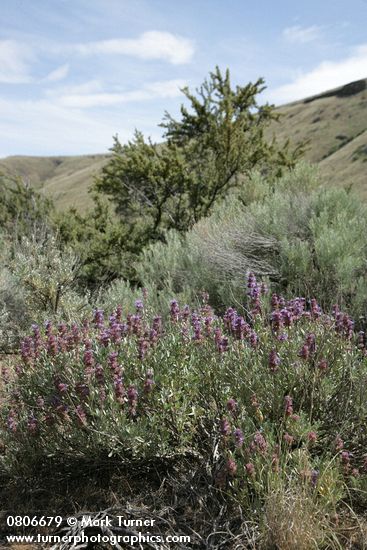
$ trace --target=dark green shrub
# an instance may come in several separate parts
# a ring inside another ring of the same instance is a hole
[[[232,87],[229,71],[223,73],[216,67],[195,94],[185,87],[182,91],[186,100],[186,106],[181,106],[180,119],[175,121],[167,112],[161,125],[165,129],[164,144],[157,144],[145,139],[141,132],[136,132],[132,141],[124,146],[115,138],[110,161],[103,167],[101,175],[96,181],[95,189],[109,198],[122,224],[126,227],[128,236],[133,235],[136,253],[141,251],[141,246],[162,239],[166,231],[170,229],[185,231],[201,218],[208,215],[216,203],[226,197],[230,191],[246,185],[246,176],[255,168],[265,171],[274,178],[280,175],[285,167],[293,166],[301,151],[301,146],[290,152],[287,143],[280,147],[274,140],[270,142],[264,136],[266,128],[279,117],[272,105],[258,105],[258,96],[264,88],[264,82],[261,78],[244,86]]]

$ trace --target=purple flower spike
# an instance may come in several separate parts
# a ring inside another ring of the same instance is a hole
[[[271,305],[274,310],[275,310],[279,309],[280,301],[279,303],[279,298],[277,294],[273,294],[271,298]]]
[[[224,418],[220,420],[220,433],[225,437],[229,436],[231,433],[231,427],[229,422],[228,419]]]
[[[343,464],[349,464],[350,462],[350,453],[347,451],[342,451],[341,454],[341,460]]]
[[[114,372],[116,372],[118,369],[118,353],[116,352],[111,352],[108,356],[108,364],[110,369]]]
[[[82,382],[78,382],[75,387],[76,393],[83,399],[87,398],[89,396],[90,392],[88,385]]]
[[[259,340],[257,335],[255,331],[252,330],[249,337],[249,341],[250,345],[252,348],[256,348],[258,346]]]
[[[289,309],[285,308],[283,308],[280,312],[282,316],[282,321],[283,319],[284,326],[289,327],[292,325],[293,321],[293,317],[292,313]]]
[[[250,444],[250,451],[255,453],[258,452],[263,455],[267,452],[268,446],[267,442],[265,438],[262,434],[262,433],[258,431],[258,432],[255,433],[253,440]]]
[[[280,358],[275,349],[274,349],[270,351],[268,363],[270,368],[270,369],[272,372],[276,372],[278,369],[281,362]]]
[[[321,359],[317,366],[320,371],[326,371],[328,368],[328,361],[327,363],[326,359]]]
[[[37,419],[34,417],[33,413],[31,413],[28,419],[27,426],[28,430],[31,435],[36,435],[38,432],[39,428]]]
[[[237,317],[237,311],[230,307],[226,311],[223,318],[224,324],[228,331],[233,332],[235,329],[235,324]]]
[[[85,367],[90,368],[94,366],[94,355],[92,350],[91,349],[87,349],[84,353],[83,358],[83,362]]]
[[[118,305],[116,309],[115,315],[116,317],[117,322],[121,322],[122,316],[122,306],[120,305]]]
[[[114,314],[113,314],[109,316],[109,327],[111,328],[115,325],[117,321],[116,319],[116,315]]]
[[[171,320],[175,322],[177,322],[179,318],[180,310],[177,300],[174,299],[170,301],[170,312]]]
[[[139,299],[135,301],[135,305],[136,311],[137,313],[141,313],[144,309],[144,305],[142,300]]]
[[[193,327],[194,333],[192,339],[194,341],[199,342],[203,340],[203,336],[201,330],[201,324],[199,320],[195,320],[193,323]]]
[[[236,412],[238,407],[238,405],[235,399],[231,398],[227,401],[227,405],[226,406],[228,411],[232,414]]]
[[[233,477],[236,475],[237,469],[237,465],[234,459],[232,458],[228,458],[226,465],[226,469],[229,476]]]
[[[300,357],[305,360],[308,360],[310,355],[310,349],[308,345],[306,344],[304,344],[300,350],[298,354],[299,356]]]
[[[87,424],[87,416],[85,411],[82,405],[78,405],[75,410],[77,418],[79,425],[84,426]]]
[[[224,353],[228,351],[229,346],[228,339],[227,337],[222,337],[222,338],[219,344],[219,351],[220,353]]]
[[[10,411],[7,418],[7,424],[8,430],[14,433],[17,431],[17,425],[16,414],[14,410],[10,410]]]
[[[135,387],[133,385],[128,388],[128,400],[130,405],[132,405],[136,403],[138,398],[138,393]]]
[[[37,324],[33,324],[32,326],[33,338],[33,347],[36,355],[38,355],[38,353],[42,345],[42,340],[39,326]]]
[[[149,341],[143,338],[140,338],[138,342],[138,358],[141,360],[143,360],[149,348]]]
[[[210,336],[212,333],[212,327],[214,319],[212,316],[209,316],[204,319],[205,328],[205,332],[206,336]]]
[[[283,437],[284,440],[286,444],[290,446],[292,445],[294,441],[294,437],[287,432],[286,432]]]
[[[242,431],[240,430],[242,429],[237,428],[236,430],[235,428],[234,434],[235,444],[238,448],[242,446],[244,442],[244,436]]]
[[[47,320],[45,323],[45,331],[47,336],[50,336],[52,333],[53,327],[51,321]]]
[[[156,330],[152,328],[149,332],[149,341],[152,345],[156,344],[159,339],[159,335],[157,331]]]
[[[241,316],[238,316],[234,324],[236,338],[239,340],[243,340],[248,331],[249,327],[249,326]]]
[[[274,332],[276,332],[280,330],[283,326],[283,317],[282,313],[278,310],[272,312],[271,317],[272,328]]]
[[[189,319],[191,311],[189,305],[185,305],[182,311],[181,315],[183,320],[187,321]]]
[[[315,353],[316,349],[316,338],[314,334],[313,333],[309,333],[306,337],[305,344],[309,347],[310,353]]]
[[[253,463],[250,462],[246,464],[245,467],[246,474],[251,477],[253,477],[255,474],[255,467]]]
[[[153,318],[152,327],[155,330],[159,336],[162,330],[162,320],[161,316],[156,316]]]
[[[68,384],[61,381],[60,379],[56,379],[55,382],[55,386],[58,391],[62,394],[67,392],[68,388]]]
[[[144,392],[147,394],[151,393],[151,392],[153,389],[154,384],[153,373],[150,369],[149,371],[147,371],[145,380],[144,385]]]
[[[289,417],[290,416],[292,416],[293,412],[293,401],[291,396],[287,395],[284,399],[284,403],[285,415]]]
[[[311,477],[310,479],[312,487],[315,488],[317,484],[319,477],[319,471],[317,470],[312,470],[311,473]]]
[[[114,379],[114,388],[116,400],[121,404],[123,404],[124,399],[125,395],[125,389],[121,376],[115,376]]]
[[[105,381],[104,373],[103,368],[101,364],[97,364],[95,368],[95,377],[99,385],[103,385]]]
[[[255,274],[253,272],[249,272],[247,280],[247,288],[249,289],[253,289],[257,287],[257,282]]]
[[[102,346],[106,347],[108,346],[110,342],[111,334],[109,329],[106,329],[102,330],[99,336],[99,340]]]
[[[29,364],[32,360],[34,355],[33,342],[32,338],[29,337],[25,337],[21,344],[21,355],[22,359],[25,364]]]
[[[116,321],[117,322],[114,322],[110,328],[109,332],[109,336],[113,342],[117,345],[121,343],[122,339],[122,325],[120,324]]]
[[[101,309],[96,309],[94,313],[94,322],[95,324],[98,328],[102,328],[104,325],[104,311]]]
[[[321,316],[322,312],[322,311],[316,300],[315,298],[311,299],[311,315],[314,319],[318,319]]]
[[[59,344],[55,335],[51,334],[48,336],[47,343],[47,350],[49,355],[54,356],[58,353],[59,349]]]
[[[65,336],[67,332],[67,325],[63,322],[58,325],[58,332],[60,336]]]

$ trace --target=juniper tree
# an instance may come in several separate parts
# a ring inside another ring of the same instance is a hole
[[[164,130],[164,144],[155,144],[138,132],[128,144],[122,145],[115,136],[112,150],[112,156],[96,182],[96,189],[111,199],[118,215],[141,244],[161,238],[165,230],[171,228],[185,230],[202,217],[207,215],[216,201],[228,194],[229,190],[245,184],[246,174],[254,168],[279,175],[284,167],[293,166],[300,152],[299,148],[291,153],[287,145],[280,147],[274,140],[270,142],[265,138],[264,131],[279,116],[271,104],[258,105],[258,95],[265,89],[263,78],[243,86],[232,87],[229,70],[222,74],[218,66],[193,94],[187,87],[182,89],[187,105],[181,105],[180,119],[176,120],[166,112],[160,125]]]

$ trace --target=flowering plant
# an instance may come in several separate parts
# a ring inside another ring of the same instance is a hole
[[[336,307],[331,315],[323,313],[316,301],[297,298],[287,301],[276,295],[267,298],[267,288],[250,272],[247,285],[248,309],[243,316],[230,307],[221,318],[215,315],[204,294],[201,307],[196,312],[172,299],[168,323],[145,309],[144,300],[137,300],[135,313],[124,312],[120,306],[108,316],[100,309],[80,324],[46,324],[44,330],[34,324],[31,334],[22,342],[21,359],[14,375],[7,380],[5,403],[2,407],[2,435],[5,445],[4,463],[11,468],[21,460],[33,469],[40,458],[73,457],[98,459],[113,455],[122,461],[166,458],[188,454],[206,462],[214,485],[219,489],[231,489],[248,505],[263,501],[271,489],[280,485],[303,487],[326,505],[334,507],[343,496],[346,488],[366,483],[367,436],[362,428],[367,420],[365,389],[367,378],[367,355],[365,333],[355,333],[353,321]]]

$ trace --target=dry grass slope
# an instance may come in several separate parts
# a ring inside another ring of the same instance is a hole
[[[42,190],[46,195],[52,197],[57,207],[62,210],[66,209],[71,206],[75,206],[79,211],[85,211],[92,203],[88,190],[93,181],[94,176],[99,172],[108,159],[108,155],[84,155],[86,156],[58,157],[37,157],[15,156],[0,160],[0,171],[9,174],[17,174],[37,188]]]
[[[327,180],[337,185],[353,186],[363,197],[367,199],[367,181],[366,177],[367,159],[367,79],[357,81],[319,95],[279,107],[277,111],[283,115],[279,123],[274,123],[268,134],[270,138],[273,134],[282,141],[288,139],[295,144],[309,139],[309,146],[305,156],[307,160],[318,163]],[[54,199],[57,208],[62,209],[74,206],[83,212],[92,203],[88,190],[93,181],[94,175],[98,173],[107,161],[109,155],[88,155],[68,157],[35,157],[15,156],[0,160],[0,170],[18,174],[35,186]]]
[[[367,180],[366,176],[367,160],[367,79],[358,81],[325,93],[280,107],[278,111],[283,115],[280,122],[273,125],[270,132],[282,141],[290,137],[291,142],[296,144],[305,140],[309,140],[309,145],[305,157],[312,162],[319,163],[321,171],[329,181],[336,185],[352,186],[367,199]]]

